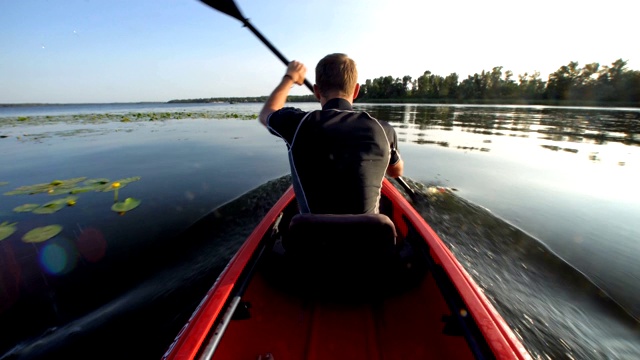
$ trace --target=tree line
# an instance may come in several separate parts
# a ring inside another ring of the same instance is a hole
[[[547,81],[541,80],[539,72],[527,73],[515,77],[511,70],[504,71],[502,66],[495,67],[490,71],[483,71],[461,80],[457,74],[453,73],[445,77],[426,71],[415,79],[408,75],[401,78],[387,76],[367,80],[362,84],[358,101],[363,102],[369,101],[430,102],[503,102],[512,103],[516,102],[535,103],[584,103],[640,105],[640,71],[628,69],[626,60],[618,59],[609,66],[591,63],[581,67],[574,61],[562,66],[548,77]]]

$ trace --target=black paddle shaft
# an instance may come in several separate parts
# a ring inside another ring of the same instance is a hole
[[[249,19],[244,19],[243,24],[250,30],[270,49],[285,65],[289,65],[289,60],[284,57],[261,33],[247,20]],[[305,78],[304,83],[309,90],[313,93],[313,88],[311,83]]]
[[[275,48],[268,39],[267,39],[251,24],[247,18],[245,18],[233,0],[200,0],[205,4],[213,8],[239,20],[252,32],[286,65],[288,65],[290,61],[281,54],[280,51]],[[313,93],[313,88],[311,83],[305,78],[304,83],[309,90]]]

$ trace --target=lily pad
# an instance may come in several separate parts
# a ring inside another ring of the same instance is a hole
[[[105,178],[97,178],[95,179],[91,179],[84,181],[84,185],[88,186],[103,185],[109,183],[109,180]]]
[[[62,209],[64,206],[63,204],[55,203],[48,203],[46,204],[41,206],[31,211],[35,214],[52,214]]]
[[[81,177],[79,178],[75,178],[63,180],[55,180],[49,183],[45,183],[26,186],[19,187],[10,192],[6,192],[5,195],[29,195],[41,193],[48,193],[54,195],[70,192],[69,191],[73,188],[79,183],[85,180],[87,177]]]
[[[126,212],[131,210],[139,206],[141,202],[142,201],[134,198],[128,198],[124,200],[125,201],[115,203],[111,208],[114,211],[120,213]]]
[[[0,224],[0,240],[3,240],[7,238],[11,235],[17,230],[16,223],[13,223],[9,224],[8,222],[4,222]]]
[[[50,225],[33,229],[25,234],[22,238],[23,241],[27,243],[38,243],[43,242],[57,235],[62,231],[63,227],[59,225]]]
[[[76,196],[69,196],[62,198],[51,201],[33,210],[33,213],[38,214],[51,214],[56,212],[68,205],[75,205],[77,198]]]
[[[4,193],[4,195],[26,195],[49,192],[47,191],[53,187],[49,184],[37,184],[35,185],[25,186],[19,187],[11,191]]]
[[[126,184],[122,184],[116,181],[109,183],[101,187],[98,191],[106,192],[113,191],[117,190],[126,186]]]
[[[92,191],[105,192],[112,191],[118,188],[121,188],[132,182],[140,180],[141,176],[125,178],[111,182],[109,179],[101,178],[88,179],[85,177],[74,178],[63,180],[54,180],[48,183],[44,183],[19,187],[11,191],[4,193],[4,195],[30,195],[42,193],[47,193],[51,195],[59,195],[67,193],[75,194]],[[5,184],[9,183],[0,183],[0,185]],[[116,186],[112,185],[119,184]]]
[[[71,189],[69,193],[73,194],[86,192],[95,191],[100,192],[104,190],[110,183],[109,179],[103,178],[94,178],[96,179],[91,179],[84,181],[82,186],[77,186]]]
[[[99,190],[99,186],[94,186],[88,186],[76,187],[70,190],[69,193],[71,194],[75,194]]]
[[[122,179],[116,181],[122,184],[127,184],[133,182],[138,181],[142,178],[139,176],[137,176],[135,177],[124,178]]]
[[[24,204],[13,209],[14,212],[30,212],[41,206],[38,204]]]
[[[107,192],[117,190],[115,189],[120,189],[132,182],[138,181],[142,178],[138,176],[139,177],[132,177],[120,179],[109,183],[104,185],[102,189],[103,192]]]

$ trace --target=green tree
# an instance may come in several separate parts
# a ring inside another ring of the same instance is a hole
[[[413,84],[411,76],[405,75],[402,79],[402,83],[404,91],[407,96],[410,96],[412,92],[413,88]]]
[[[556,100],[565,100],[569,98],[569,93],[572,89],[579,75],[578,62],[570,62],[569,64],[561,67],[554,73],[550,74],[547,86],[547,97]]]
[[[518,76],[519,80],[518,87],[518,93],[521,98],[527,100],[537,100],[542,99],[545,93],[546,84],[540,77],[540,73],[537,71],[530,75],[527,73]]]
[[[618,59],[609,66],[604,65],[598,74],[597,85],[597,89],[598,99],[606,101],[615,101],[627,97],[626,95],[629,91],[633,92],[633,90],[626,88],[628,85],[628,81],[625,81],[625,77],[629,77],[626,67],[627,62],[620,59]]]
[[[443,99],[458,99],[458,89],[459,83],[458,76],[456,73],[452,73],[444,78],[441,89],[441,95]]]
[[[487,85],[489,74],[483,70],[480,74],[476,73],[472,76],[468,76],[468,78],[462,81],[459,88],[460,94],[462,99],[473,100],[484,99],[486,95],[487,91]]]
[[[539,72],[519,74],[514,81],[514,73],[509,70],[504,71],[502,66],[493,67],[491,71],[484,70],[460,81],[456,72],[444,77],[426,71],[416,79],[408,75],[398,78],[387,76],[365,81],[361,86],[361,99],[403,99],[407,98],[437,100],[511,100],[519,98],[530,101],[553,100],[621,102],[640,104],[640,72],[627,70],[627,61],[618,59],[609,66],[602,66],[598,63],[589,63],[580,69],[578,62],[572,61],[550,74],[547,82],[541,80]]]

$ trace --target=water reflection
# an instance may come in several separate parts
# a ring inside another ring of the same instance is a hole
[[[399,105],[381,105],[357,104],[358,108],[368,111],[374,117],[389,121],[397,127],[401,141],[421,144],[442,146],[462,150],[491,151],[491,145],[477,147],[453,143],[451,134],[446,134],[447,140],[438,138],[437,133],[442,131],[474,134],[480,136],[505,136],[521,138],[538,138],[540,147],[553,151],[563,151],[571,153],[581,152],[578,148],[565,143],[575,143],[603,145],[610,143],[617,143],[636,146],[640,145],[640,109],[563,108],[537,107],[454,106],[420,105],[411,104]],[[492,143],[484,139],[484,144]],[[566,144],[549,144],[549,142]]]

